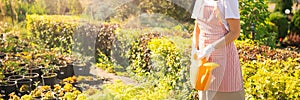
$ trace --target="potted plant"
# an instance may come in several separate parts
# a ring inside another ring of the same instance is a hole
[[[57,72],[58,76],[57,77],[58,79],[62,79],[73,76],[74,74],[73,70],[73,66],[70,66],[71,60],[70,58],[64,55],[57,55],[57,57],[54,61],[53,63],[58,66],[59,70]]]
[[[43,73],[42,71],[44,68],[42,65],[47,63],[38,55],[34,53],[31,53],[31,54],[23,56],[24,60],[24,61],[28,63],[27,69],[29,73],[25,76],[28,76],[35,79],[32,80],[36,82],[38,81],[41,81],[42,80],[41,76]],[[36,76],[38,73],[38,78],[36,78]]]
[[[9,76],[8,79],[8,80],[17,82],[19,80],[23,79],[23,76],[21,75],[11,75],[13,76]]]
[[[3,98],[8,98],[10,93],[15,92],[17,90],[16,83],[15,81],[3,80],[0,81],[1,82],[0,85],[0,92],[2,95],[3,93],[5,97]]]
[[[56,66],[54,65],[50,65],[46,67],[45,68],[43,71],[44,74],[40,77],[42,77],[42,81],[43,85],[48,85],[53,87],[56,83],[56,78],[57,74],[55,73],[54,72],[56,68]]]
[[[28,79],[32,79],[33,84],[34,83],[39,81],[39,74],[37,73],[28,73],[24,75],[24,78]]]
[[[77,81],[77,77],[75,76],[71,76],[73,77],[69,77],[62,80],[64,81],[60,81],[63,83],[61,84],[66,83],[75,84]]]
[[[3,62],[4,64],[3,65],[4,73],[2,73],[6,76],[4,77],[8,77],[13,75],[16,73],[14,71],[15,67],[18,67],[18,63],[14,62],[16,61],[14,61],[8,60]]]
[[[30,95],[26,95],[28,94],[24,95],[21,97],[21,100],[34,100],[32,96]]]
[[[78,76],[82,75],[85,76],[90,75],[90,69],[91,65],[87,63],[89,62],[88,61],[92,58],[91,57],[80,55],[82,54],[76,53],[74,55],[73,65],[74,73],[77,77]]]
[[[42,94],[42,100],[56,100],[56,98],[53,92],[51,91],[47,91],[47,92]]]
[[[14,92],[10,94],[9,95],[9,100],[21,100],[19,96],[15,94],[15,92]]]
[[[30,86],[23,84],[19,89],[17,95],[21,97],[22,97],[22,96],[30,93]]]
[[[32,79],[26,79],[26,78],[23,78],[23,79],[17,80],[17,88],[21,89],[21,87],[23,86],[23,90],[26,90],[24,89],[24,86],[27,86],[28,87],[28,91],[31,91],[33,89],[31,88],[33,84]],[[19,92],[25,92],[25,91],[19,91]],[[27,92],[27,91],[26,92]]]
[[[34,98],[39,99],[37,98],[41,98],[42,91],[39,89],[38,88],[34,89],[33,91],[31,91],[30,95]]]

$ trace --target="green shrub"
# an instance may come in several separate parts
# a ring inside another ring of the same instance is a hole
[[[274,41],[276,38],[276,34],[273,32],[269,32],[268,28],[271,27],[269,23],[265,21],[267,20],[265,19],[269,16],[268,5],[268,1],[266,0],[242,0],[239,2],[240,8],[240,12],[241,16],[240,21],[241,19],[241,34],[239,38],[239,40],[253,39],[254,40],[260,44],[263,45],[267,45],[273,47],[277,46],[276,45],[276,41]]]
[[[260,46],[252,41],[236,41],[236,45],[239,51],[239,55],[241,63],[243,74],[244,86],[246,93],[246,99],[251,99],[258,100],[263,99],[282,100],[299,99],[300,95],[299,94],[299,81],[298,81],[300,74],[299,68],[300,64],[300,54],[297,52],[289,50],[273,49],[267,46]]]
[[[35,38],[40,39],[49,47],[46,48],[51,48],[60,47],[65,49],[66,50],[71,50],[71,46],[72,46],[74,42],[73,39],[74,32],[78,24],[77,22],[79,19],[79,17],[71,16],[63,16],[55,15],[51,16],[43,15],[42,16],[36,15],[28,15],[27,18],[27,29],[32,33],[33,37],[37,37]]]
[[[292,32],[294,32],[298,34],[299,36],[300,34],[300,10],[298,10],[294,15],[291,22],[291,27],[290,27]]]
[[[43,43],[47,44],[47,48],[51,48],[58,47],[68,52],[72,50],[79,52],[85,51],[85,55],[96,56],[99,54],[98,49],[103,53],[110,58],[113,39],[114,39],[114,31],[120,26],[117,24],[107,24],[99,23],[101,24],[87,22],[83,21],[78,22],[80,18],[76,16],[69,16],[49,15],[45,15],[41,16],[37,15],[30,15],[28,16],[27,17],[27,28],[30,33],[32,33],[32,36],[42,40],[44,42]],[[76,47],[72,48],[74,44],[75,46]],[[93,51],[90,50],[95,50]]]
[[[294,59],[288,59],[287,61],[281,60],[280,59],[276,60],[265,59],[264,61],[260,61],[254,60],[252,61],[242,62],[243,73],[244,79],[244,83],[246,94],[246,99],[260,99],[289,100],[294,99],[292,100],[299,99],[300,97],[300,88],[299,90],[300,85],[299,78],[300,74],[299,67],[300,64]]]
[[[129,64],[130,64],[128,68],[135,73],[146,72],[150,72],[151,69],[152,71],[152,67],[150,63],[150,51],[147,47],[149,41],[154,38],[158,38],[159,34],[160,33],[146,33],[142,35],[136,41],[131,43],[131,47],[129,51],[128,52],[127,57],[129,60]]]
[[[74,46],[73,51],[76,51],[85,53],[84,55],[92,56],[96,56],[96,58],[100,58],[99,54],[103,54],[108,57],[108,60],[111,60],[111,51],[113,48],[113,42],[115,38],[115,33],[114,31],[120,26],[117,24],[106,24],[88,23],[80,23],[76,28],[74,36],[75,48]]]
[[[190,98],[193,96],[190,96],[192,90],[189,86],[188,77],[189,55],[189,47],[191,42],[190,37],[187,33],[158,28],[151,28],[147,29],[132,29],[128,30],[126,29],[121,29],[116,32],[116,36],[117,38],[114,45],[116,45],[113,52],[113,57],[112,61],[115,61],[114,64],[123,66],[123,73],[127,69],[126,75],[128,75],[142,83],[149,82],[156,86],[160,84],[166,84],[166,88],[170,89],[175,94],[174,98],[183,99]],[[188,44],[181,44],[186,43]]]
[[[275,13],[271,13],[268,20],[276,25],[278,29],[278,33],[277,31],[278,35],[277,40],[280,38],[282,38],[282,39],[287,35],[289,23],[288,22],[287,17],[279,12],[273,12]]]

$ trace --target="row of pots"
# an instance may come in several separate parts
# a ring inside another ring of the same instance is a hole
[[[86,64],[74,64],[72,65],[68,65],[59,67],[59,70],[54,73],[43,73],[42,70],[43,69],[42,67],[38,68],[32,68],[27,70],[31,73],[29,73],[23,76],[19,75],[15,75],[15,73],[13,72],[8,73],[4,73],[5,77],[2,81],[3,84],[0,84],[0,93],[6,96],[4,97],[7,98],[9,94],[13,92],[17,92],[18,94],[16,95],[23,95],[24,91],[19,91],[22,86],[22,85],[26,85],[29,87],[29,91],[30,91],[36,88],[36,85],[33,85],[37,82],[42,82],[41,86],[42,85],[48,85],[53,87],[57,82],[58,80],[56,79],[62,79],[73,76],[73,75],[80,76],[78,75],[84,76],[89,75],[90,69],[90,65]]]

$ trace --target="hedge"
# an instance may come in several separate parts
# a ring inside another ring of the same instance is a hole
[[[41,39],[46,45],[47,43],[47,48],[58,48],[56,47],[63,49],[64,52],[71,51],[83,51],[86,53],[96,52],[96,53],[91,55],[97,55],[99,51],[92,51],[90,52],[90,50],[95,50],[99,49],[100,51],[104,53],[108,56],[110,56],[110,51],[114,36],[114,31],[120,26],[117,24],[95,23],[84,21],[77,16],[71,16],[51,15],[28,15],[26,19],[27,19],[27,27],[28,31],[32,34],[32,36],[38,39]]]

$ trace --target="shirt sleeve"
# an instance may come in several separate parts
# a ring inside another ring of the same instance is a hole
[[[229,18],[240,19],[239,6],[238,0],[225,0],[225,6],[224,4],[225,8],[224,6],[225,10],[225,19]]]

